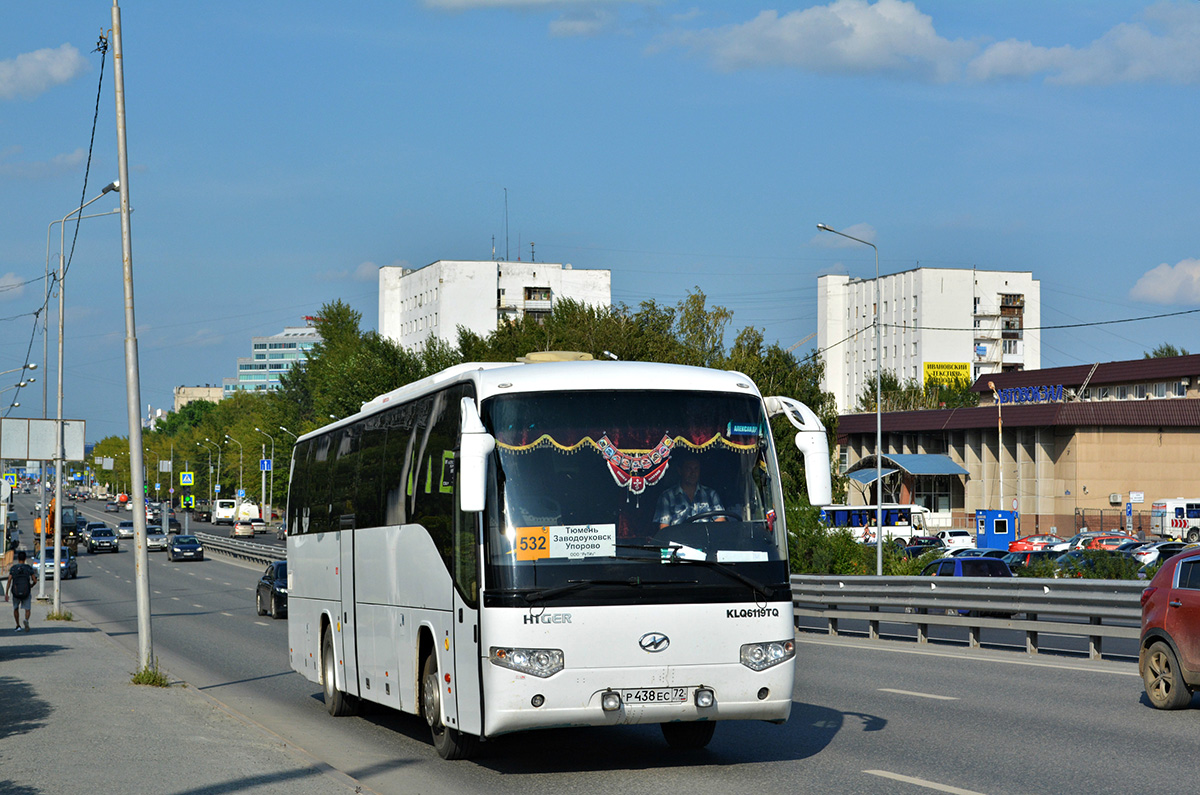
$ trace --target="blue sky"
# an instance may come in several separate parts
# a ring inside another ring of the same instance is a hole
[[[819,221],[877,243],[884,273],[925,266],[1028,270],[1042,281],[1043,324],[1059,325],[1188,311],[1200,305],[1199,159],[1200,7],[1196,3],[840,0],[818,3],[429,0],[422,2],[127,2],[122,2],[135,279],[143,403],[169,407],[173,386],[221,382],[256,335],[277,333],[337,297],[361,310],[368,328],[377,325],[376,266],[499,256],[557,262],[612,270],[614,302],[675,302],[696,286],[734,312],[733,330],[752,324],[787,347],[816,330],[815,277],[826,272],[873,275],[872,250],[815,230]],[[100,70],[95,41],[111,25],[109,1],[7,4],[0,47],[0,370],[21,366],[31,339],[39,362],[42,338],[31,336],[45,268],[47,225],[79,206]],[[88,419],[88,440],[125,432],[120,221],[114,216],[83,220],[67,282],[66,415]],[[1199,352],[1196,314],[1169,319],[1042,333],[1043,366],[1134,358],[1165,341]],[[105,69],[87,199],[117,175],[111,52]],[[41,390],[25,388],[13,416],[41,416]],[[87,212],[116,208],[110,195]]]

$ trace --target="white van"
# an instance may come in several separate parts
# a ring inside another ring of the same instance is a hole
[[[256,504],[249,502],[238,502],[232,499],[219,499],[214,501],[211,520],[213,524],[233,524],[235,520],[254,519],[260,518],[260,511]]]

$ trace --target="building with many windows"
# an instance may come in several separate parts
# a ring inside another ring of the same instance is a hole
[[[921,504],[937,512],[940,523],[969,528],[976,509],[1018,510],[1021,535],[1052,530],[1069,535],[1079,528],[1149,530],[1149,506],[1157,499],[1200,496],[1195,474],[1200,468],[1200,355],[1089,364],[982,375],[971,388],[981,396],[978,407],[883,413],[883,491],[885,501]],[[838,430],[842,472],[850,478],[848,502],[865,505],[874,501],[876,420],[872,412],[840,416]]]
[[[462,326],[482,336],[489,335],[503,320],[517,320],[526,315],[548,315],[556,301],[568,298],[590,305],[608,307],[611,302],[611,271],[595,269],[575,269],[571,264],[495,261],[454,261],[440,260],[419,269],[386,266],[379,269],[379,328],[381,335],[411,349],[421,345],[431,336],[452,345],[457,344],[457,327]]]
[[[309,325],[302,327],[287,327],[280,334],[263,337],[253,337],[251,356],[237,358],[237,377],[223,379],[223,392],[226,397],[240,391],[262,391],[278,389],[280,385],[280,377],[298,363],[307,359],[309,352],[321,339],[315,328]]]
[[[852,412],[862,391],[872,383],[878,369],[894,373],[900,382],[926,383],[927,379],[962,378],[973,381],[986,374],[1040,368],[1040,283],[1028,272],[918,268],[878,278],[878,299],[875,279],[855,279],[845,275],[827,274],[818,278],[818,349],[824,352],[825,370],[821,388],[834,394],[839,412]],[[877,368],[874,324],[877,300],[879,305],[881,368]]]

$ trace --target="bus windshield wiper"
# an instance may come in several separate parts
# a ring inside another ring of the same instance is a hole
[[[653,585],[676,584],[677,580],[648,580],[637,577],[632,577],[625,579],[592,579],[572,580],[563,585],[544,589],[501,589],[492,591],[492,593],[521,596],[526,602],[531,603],[555,597],[559,595],[594,586],[617,586],[640,587],[646,585]]]
[[[624,560],[654,560],[672,564],[701,565],[718,571],[735,580],[740,582],[766,598],[772,597],[774,589],[749,577],[722,563],[705,559],[686,557],[679,557],[678,552],[682,547],[676,544],[666,546],[652,545],[632,545],[618,544],[617,547],[655,551],[670,550],[669,556],[660,559],[631,557],[618,557]]]

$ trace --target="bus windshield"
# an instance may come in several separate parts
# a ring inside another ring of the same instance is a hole
[[[484,404],[484,423],[496,439],[496,479],[487,541],[488,587],[490,593],[520,597],[525,590],[561,594],[561,599],[609,599],[618,591],[634,602],[659,601],[682,582],[718,590],[712,600],[747,594],[746,579],[786,587],[788,568],[777,474],[768,421],[757,397],[713,392],[633,391],[530,393],[494,398]],[[595,590],[615,592],[597,596]]]

